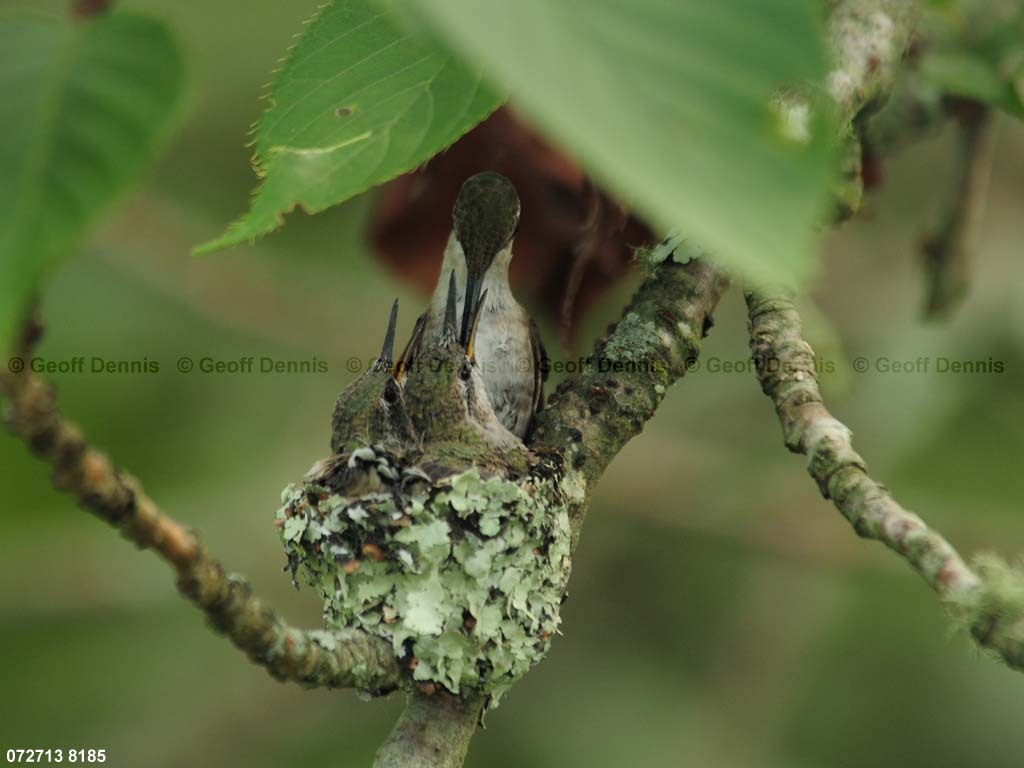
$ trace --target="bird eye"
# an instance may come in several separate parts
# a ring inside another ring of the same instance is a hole
[[[468,361],[464,361],[459,371],[459,378],[463,381],[469,381],[471,374],[471,365]]]
[[[396,391],[390,387],[386,387],[382,395],[382,398],[386,405],[394,405],[397,401],[398,396]]]

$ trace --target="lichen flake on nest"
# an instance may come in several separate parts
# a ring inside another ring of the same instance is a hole
[[[277,519],[293,575],[299,569],[324,600],[324,619],[331,628],[358,628],[387,639],[416,682],[436,682],[456,694],[464,687],[484,690],[495,705],[501,694],[545,655],[560,624],[560,606],[570,572],[570,531],[565,501],[557,479],[530,477],[517,481],[484,476],[474,467],[433,482],[414,467],[398,468],[393,457],[366,454],[348,461],[342,483],[321,473],[285,490]],[[348,496],[345,487],[366,488],[366,483],[352,482],[352,469],[400,477],[393,485],[385,477],[379,490]]]

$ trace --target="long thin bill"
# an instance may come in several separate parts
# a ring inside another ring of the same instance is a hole
[[[386,364],[389,366],[393,363],[394,345],[399,304],[399,300],[396,298],[392,307],[384,341],[382,347],[378,362]]]
[[[450,333],[451,337],[455,338],[458,332],[456,303],[457,305],[457,290],[454,270],[451,270],[450,275],[444,318],[444,322],[440,331],[442,336]]]
[[[477,294],[481,286],[481,282],[473,271],[468,271],[461,327],[460,342],[464,347],[468,341],[469,331],[478,298]]]

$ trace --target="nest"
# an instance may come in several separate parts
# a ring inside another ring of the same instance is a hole
[[[568,516],[556,478],[534,474],[515,481],[498,475],[482,476],[478,468],[444,471],[436,461],[411,463],[377,445],[337,455],[316,464],[302,484],[286,488],[277,517],[293,577],[299,572],[323,598],[325,622],[332,628],[358,628],[388,640],[408,671],[411,684],[439,685],[458,695],[464,687],[484,691],[495,704],[499,695],[545,655],[560,624],[559,612],[570,570],[570,533]]]

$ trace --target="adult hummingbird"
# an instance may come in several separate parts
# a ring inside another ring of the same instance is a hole
[[[372,365],[346,388],[337,399],[332,416],[331,451],[337,454],[350,449],[375,443],[402,448],[415,445],[417,440],[405,402],[401,386],[395,376],[393,356],[398,309],[397,298],[392,307],[380,355]]]
[[[543,382],[547,373],[547,358],[534,322],[512,294],[509,283],[509,267],[512,257],[513,240],[520,220],[520,203],[515,188],[508,179],[498,173],[484,172],[471,177],[462,185],[452,211],[452,230],[444,253],[439,280],[425,316],[424,338],[433,338],[440,332],[445,314],[448,276],[454,273],[457,309],[461,304],[461,321],[457,327],[459,341],[466,346],[474,317],[477,323],[474,347],[476,364],[495,415],[507,429],[522,440],[527,434],[534,414],[543,404]],[[477,305],[484,290],[487,295],[487,303],[478,314]]]

